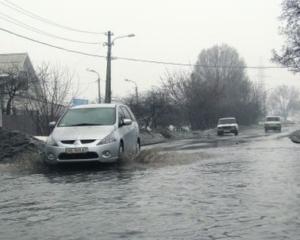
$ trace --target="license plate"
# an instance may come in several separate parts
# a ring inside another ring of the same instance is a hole
[[[69,154],[80,153],[84,153],[88,151],[88,148],[86,147],[80,147],[76,148],[67,148],[66,147],[65,152]]]

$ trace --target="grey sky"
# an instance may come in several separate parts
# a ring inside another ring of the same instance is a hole
[[[117,56],[189,63],[195,63],[198,55],[202,49],[224,43],[236,48],[248,66],[257,66],[262,62],[266,65],[274,65],[269,62],[272,48],[279,49],[283,43],[283,38],[278,35],[280,8],[281,0],[210,0],[172,0],[153,0],[149,1],[141,0],[112,0],[108,1],[98,0],[73,1],[69,0],[46,0],[42,1],[26,0],[9,0],[20,6],[31,11],[61,24],[85,30],[104,32],[111,29],[115,36],[132,33],[137,37],[118,40],[113,48],[113,55]],[[33,43],[1,32],[0,53],[21,52],[28,52],[34,65],[38,65],[42,61],[66,65],[75,73],[81,88],[80,97],[95,99],[97,95],[96,76],[86,71],[86,68],[92,68],[98,71],[103,79],[105,79],[106,59],[101,59],[72,54]],[[0,26],[35,39],[72,49],[94,54],[106,55],[106,48],[102,46],[106,39],[104,35],[94,35],[82,34],[60,29],[24,16],[0,4],[0,16],[4,13],[25,23],[42,29],[53,34],[74,39],[88,41],[99,41],[100,45],[84,45],[55,39],[34,33],[6,22],[0,18]],[[124,95],[133,91],[133,86],[123,80],[125,78],[132,79],[138,83],[140,89],[144,90],[158,84],[166,69],[171,70],[183,70],[189,68],[130,62],[115,60],[112,64],[112,87],[113,95]],[[276,85],[285,83],[300,86],[299,76],[280,70],[266,70],[264,74],[267,88],[271,88]],[[252,80],[257,80],[258,70],[247,70]],[[104,80],[101,89],[104,90]]]

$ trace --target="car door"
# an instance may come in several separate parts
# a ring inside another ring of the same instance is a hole
[[[130,151],[132,147],[132,145],[130,133],[130,125],[123,125],[123,121],[126,117],[124,112],[120,105],[118,108],[118,130],[120,138],[123,139],[124,147],[124,151],[128,153],[128,151]]]
[[[126,131],[127,135],[128,146],[130,149],[130,151],[134,152],[135,150],[137,140],[137,136],[134,119],[132,117],[129,111],[126,106],[121,106],[121,108],[123,112],[126,119],[130,119],[132,122],[132,124],[123,127],[126,127]]]

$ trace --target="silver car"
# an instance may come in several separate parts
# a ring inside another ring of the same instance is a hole
[[[138,153],[140,149],[140,145],[139,128],[136,120],[132,112],[126,105],[118,104],[92,104],[88,105],[83,105],[70,108],[61,118],[57,123],[54,122],[50,123],[54,128],[46,143],[44,161],[48,164],[55,164],[65,162],[81,162],[96,161],[105,163],[110,162],[114,162],[127,155],[131,156]]]

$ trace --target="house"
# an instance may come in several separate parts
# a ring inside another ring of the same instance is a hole
[[[0,100],[2,109],[8,116],[19,110],[22,110],[24,103],[24,97],[33,96],[37,91],[40,87],[38,78],[35,73],[33,66],[27,53],[13,53],[9,54],[0,54]]]
[[[9,54],[0,54],[0,123],[0,127],[8,129],[20,130],[25,132],[32,133],[36,131],[34,123],[29,117],[25,115],[25,104],[28,98],[34,98],[37,92],[41,91],[41,87],[28,54],[26,53],[13,53]]]

